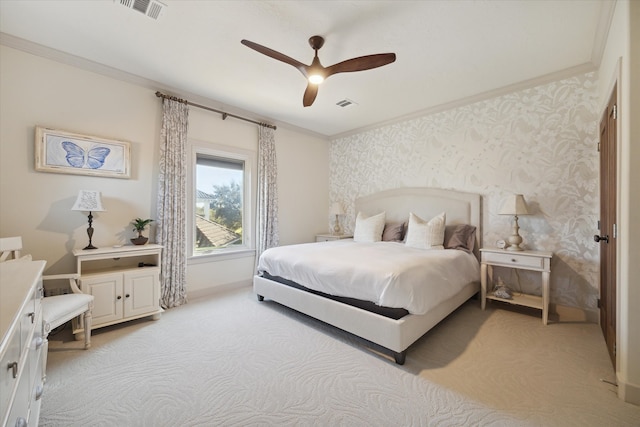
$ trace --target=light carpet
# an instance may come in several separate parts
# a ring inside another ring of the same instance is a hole
[[[585,323],[553,323],[543,326],[540,317],[501,309],[494,305],[481,312],[479,302],[472,299],[410,347],[405,366],[399,366],[372,344],[269,301],[258,302],[249,287],[191,301],[188,305],[166,311],[159,321],[141,320],[93,331],[92,348],[84,352],[67,329],[51,339],[40,426],[249,426],[258,425],[385,426],[640,426],[640,408],[617,399],[615,386],[600,380],[614,381],[614,375],[598,325]]]

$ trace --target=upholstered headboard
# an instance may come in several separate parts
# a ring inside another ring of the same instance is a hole
[[[482,242],[482,229],[481,198],[479,194],[434,188],[398,188],[400,189],[387,190],[358,198],[355,202],[355,213],[362,212],[366,215],[373,215],[385,211],[387,222],[408,222],[410,211],[422,218],[427,220],[445,211],[447,225],[466,224],[474,225],[476,229],[476,243],[474,252],[478,255]]]

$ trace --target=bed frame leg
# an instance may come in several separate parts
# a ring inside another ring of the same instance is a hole
[[[262,302],[263,300],[264,302],[264,296],[257,294],[257,297],[258,301]]]
[[[407,350],[404,350],[404,351],[397,353],[399,352],[393,352],[394,357],[396,364],[400,365],[404,365],[406,358],[406,354]]]

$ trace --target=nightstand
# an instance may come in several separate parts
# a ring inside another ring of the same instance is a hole
[[[511,251],[495,248],[481,248],[481,309],[485,309],[487,299],[500,301],[512,304],[530,307],[542,310],[542,321],[545,326],[548,321],[549,295],[550,261],[553,255],[553,252],[541,251]],[[487,292],[487,288],[488,284],[493,285],[493,267],[495,266],[542,272],[542,297],[538,296],[523,294],[513,295],[512,299],[506,299],[498,297]]]
[[[337,235],[331,234],[320,234],[316,235],[316,242],[322,242],[333,241],[343,239],[348,239],[353,238],[353,234],[341,234]]]

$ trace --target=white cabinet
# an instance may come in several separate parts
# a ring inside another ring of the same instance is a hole
[[[125,246],[117,248],[102,248],[94,250],[74,250],[74,254],[77,258],[77,271],[80,276],[80,288],[83,292],[94,296],[94,307],[92,313],[92,329],[103,327],[130,320],[150,316],[156,321],[163,311],[160,305],[160,283],[159,278],[162,246],[151,244],[142,246]],[[81,323],[75,320],[73,334],[79,334],[83,332]]]
[[[45,368],[44,359],[47,349],[47,342],[43,337],[43,328],[41,300],[42,296],[42,273],[46,264],[45,261],[14,261],[0,263],[0,333],[2,337],[0,344],[0,404],[0,426],[9,426],[22,425],[37,426],[44,387]]]

